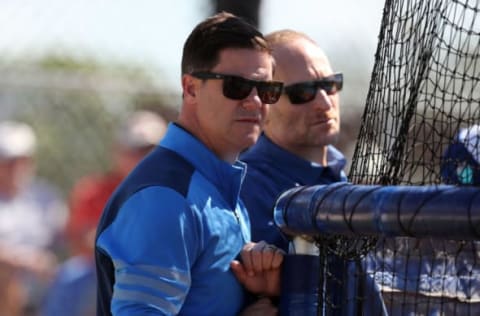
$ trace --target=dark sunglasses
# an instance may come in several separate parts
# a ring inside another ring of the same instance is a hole
[[[258,96],[263,103],[272,104],[278,101],[282,93],[283,83],[276,81],[257,81],[244,78],[239,76],[222,74],[210,72],[193,72],[191,76],[201,79],[223,79],[223,95],[228,98],[235,100],[241,100],[246,98],[251,92],[254,87],[257,89]]]
[[[336,93],[342,89],[343,83],[343,73],[336,73],[332,75],[318,80],[302,82],[296,83],[285,87],[284,90],[292,104],[303,104],[313,100],[316,96],[318,89],[322,89],[329,95]]]

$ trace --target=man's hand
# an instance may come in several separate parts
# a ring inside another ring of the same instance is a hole
[[[283,261],[284,251],[262,241],[258,243],[249,243],[245,245],[240,254],[241,262],[235,260],[231,264],[232,271],[243,286],[252,293],[267,296],[278,296],[280,293],[280,278],[281,264]]]

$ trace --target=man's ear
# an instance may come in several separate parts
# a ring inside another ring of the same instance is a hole
[[[196,94],[196,86],[195,77],[194,79],[191,75],[185,74],[182,77],[183,99],[191,98],[195,98]]]

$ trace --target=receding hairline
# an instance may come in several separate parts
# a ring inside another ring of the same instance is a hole
[[[329,60],[326,54],[323,50],[312,38],[305,34],[305,33],[289,29],[284,29],[270,33],[265,36],[267,43],[272,50],[272,55],[274,58],[274,62],[276,66],[280,67],[281,63],[284,66],[289,63],[292,57],[297,56],[304,56],[304,52],[303,49],[307,46],[311,46],[318,50],[327,63],[329,64]],[[303,42],[299,46],[298,42]]]
[[[303,39],[308,41],[315,45],[319,46],[318,45],[312,38],[305,34],[305,33],[289,29],[282,29],[284,30],[280,30],[269,33],[270,34],[265,35],[265,38],[270,46],[270,47],[274,48],[274,46],[284,44],[296,39]]]

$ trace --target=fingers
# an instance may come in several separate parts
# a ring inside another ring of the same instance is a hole
[[[266,244],[265,245],[262,249],[262,268],[263,270],[267,270],[271,269],[273,260],[275,256],[277,248],[275,246]]]
[[[283,260],[284,252],[280,249],[272,245],[268,244],[264,241],[261,241],[257,243],[249,243],[245,245],[241,253],[242,262],[249,276],[252,276],[258,273],[269,270],[279,268]]]
[[[282,249],[276,248],[273,256],[271,266],[273,269],[277,269],[280,268],[281,264],[282,264],[285,253]]]
[[[232,261],[231,266],[232,271],[238,280],[246,289],[252,293],[266,295],[278,295],[280,291],[280,267],[283,260],[284,251],[262,241],[258,243],[250,243],[246,244],[240,254],[241,262],[237,261]]]
[[[270,244],[264,243],[264,245],[262,249],[262,260],[263,270],[267,270],[276,269],[280,267],[283,260],[284,254],[285,254],[283,250],[275,246]]]
[[[231,262],[230,266],[235,276],[241,284],[244,284],[246,281],[248,277],[246,270],[245,271],[244,267],[239,261],[235,260]]]
[[[247,243],[242,250],[240,254],[241,260],[241,261],[246,272],[249,276],[253,276],[255,274],[253,266],[255,264],[252,262],[256,261],[252,258],[256,255],[252,254],[255,243]]]
[[[263,250],[267,244],[263,241],[256,243],[249,243],[245,245],[243,251],[242,249],[241,255],[242,261],[249,276],[252,276],[259,272],[263,271]]]
[[[269,256],[269,252],[264,252],[264,251],[268,246],[267,242],[262,241],[255,244],[250,253],[251,254],[252,264],[253,271],[256,273],[260,273],[264,270],[268,269],[267,261],[271,262]]]

